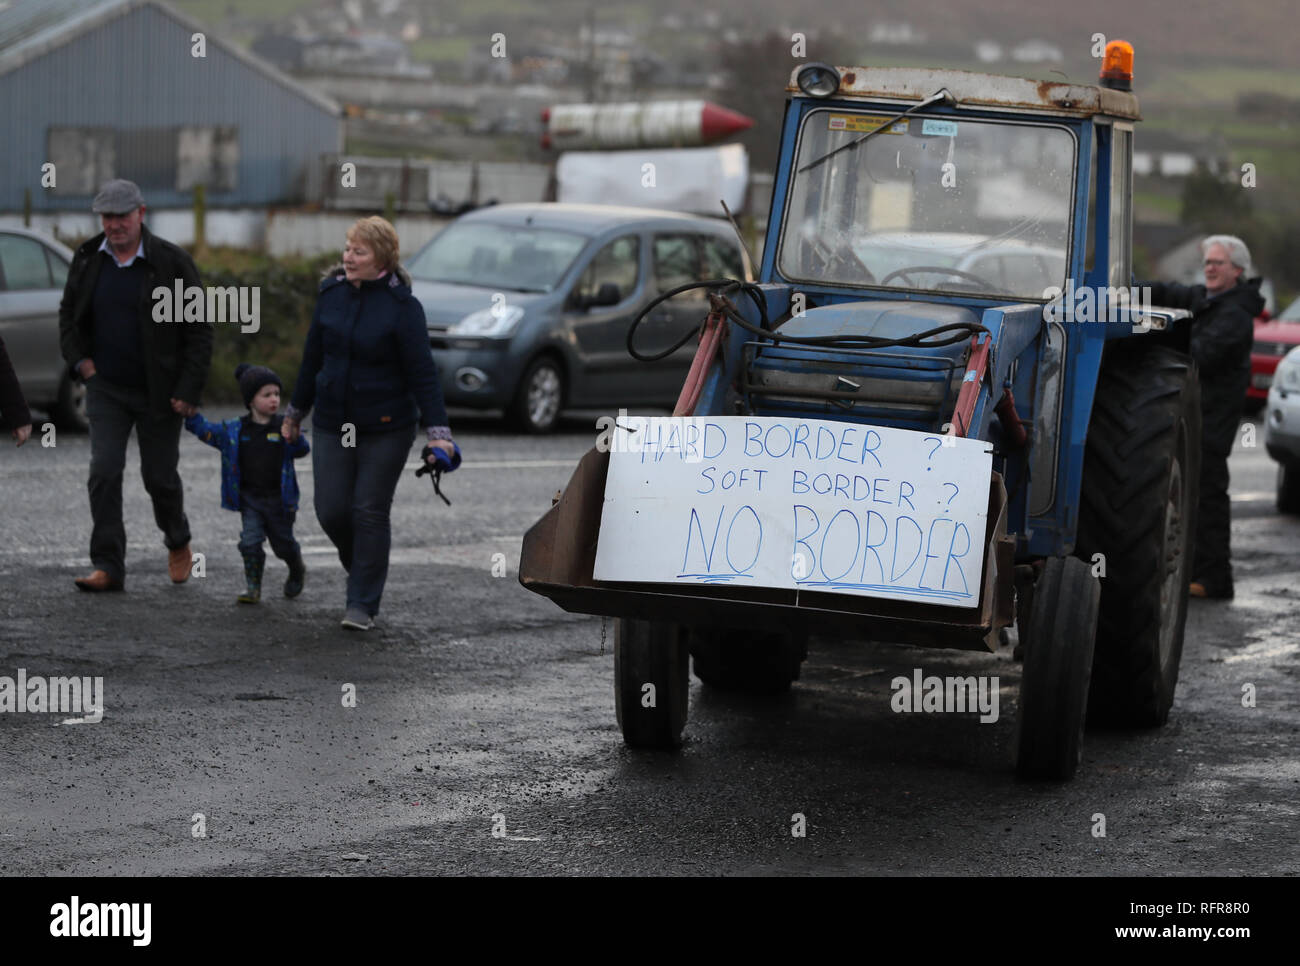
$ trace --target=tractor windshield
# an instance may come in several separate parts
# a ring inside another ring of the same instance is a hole
[[[820,109],[808,113],[802,124],[777,259],[779,273],[791,281],[1034,300],[1043,300],[1046,288],[1064,286],[1067,267],[1076,141],[1066,127],[914,115],[847,149],[835,151],[889,120],[886,114]]]

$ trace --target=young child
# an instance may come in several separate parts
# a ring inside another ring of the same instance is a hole
[[[222,507],[241,512],[243,523],[239,547],[244,562],[247,590],[237,598],[240,603],[257,603],[260,599],[262,577],[266,558],[262,545],[268,537],[274,553],[288,564],[289,573],[282,589],[286,597],[296,597],[303,589],[305,570],[300,548],[292,531],[300,494],[292,461],[310,451],[306,439],[300,436],[293,444],[286,444],[279,435],[283,416],[278,414],[281,386],[280,378],[269,368],[242,363],[234,371],[249,413],[242,417],[212,424],[197,413],[185,420],[185,427],[207,444],[219,449],[222,455]]]

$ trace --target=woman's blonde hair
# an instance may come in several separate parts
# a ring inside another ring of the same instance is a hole
[[[349,241],[355,241],[364,244],[374,252],[376,264],[382,270],[394,270],[399,262],[400,250],[398,236],[392,224],[380,216],[370,216],[356,220],[347,231],[346,236]]]

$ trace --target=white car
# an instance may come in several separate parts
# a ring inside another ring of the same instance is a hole
[[[873,233],[853,244],[853,253],[872,273],[877,284],[893,287],[921,288],[920,279],[926,288],[979,291],[983,293],[1029,299],[1042,299],[1047,288],[1064,286],[1066,271],[1064,251],[1015,239],[994,240],[979,234],[898,231]]]
[[[1278,365],[1269,391],[1265,412],[1265,444],[1269,456],[1279,463],[1277,482],[1277,507],[1281,512],[1300,515],[1300,345],[1289,351]]]

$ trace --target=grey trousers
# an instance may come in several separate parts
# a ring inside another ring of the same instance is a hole
[[[87,409],[91,447],[88,489],[93,526],[90,544],[91,564],[120,582],[125,579],[126,534],[123,520],[122,495],[127,446],[133,426],[137,432],[140,467],[144,485],[152,500],[155,519],[169,550],[185,546],[190,540],[190,530],[183,506],[183,488],[177,469],[182,418],[173,412],[161,413],[149,406],[147,392],[117,386],[96,375],[87,382]]]

